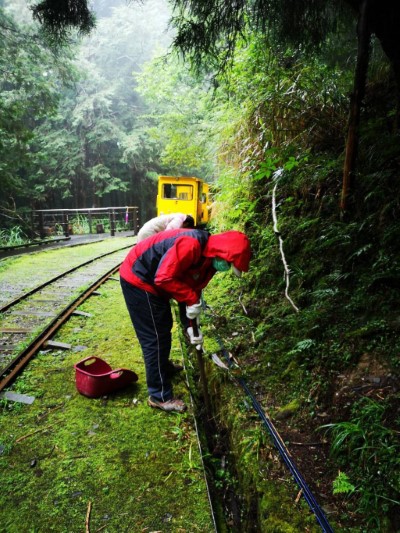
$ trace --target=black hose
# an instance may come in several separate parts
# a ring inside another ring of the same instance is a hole
[[[296,482],[301,489],[304,497],[311,510],[314,514],[324,533],[333,533],[333,530],[328,521],[322,509],[319,505],[307,484],[294,463],[289,451],[284,444],[279,434],[271,421],[265,413],[261,406],[255,398],[244,379],[241,377],[234,377],[246,393],[251,400],[255,410],[258,414],[271,437],[273,442]],[[217,341],[226,360],[229,368],[232,366],[232,361],[220,338],[216,335]]]

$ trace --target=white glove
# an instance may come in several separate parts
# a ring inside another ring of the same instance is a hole
[[[190,343],[193,345],[202,345],[203,343],[203,336],[201,331],[198,327],[198,336],[194,336],[193,329],[192,327],[188,327],[187,330],[186,330],[189,337]]]
[[[202,306],[201,302],[196,303],[196,304],[189,306],[186,307],[186,316],[190,319],[196,319],[200,315],[202,310]]]

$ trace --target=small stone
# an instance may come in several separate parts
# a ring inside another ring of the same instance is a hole
[[[87,349],[87,346],[76,346],[71,350],[74,352],[79,352],[83,351]]]

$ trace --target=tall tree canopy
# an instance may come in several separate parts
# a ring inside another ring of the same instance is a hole
[[[33,140],[33,131],[45,118],[54,114],[60,99],[60,88],[64,83],[67,87],[74,79],[74,71],[72,67],[70,54],[65,50],[57,56],[52,55],[46,47],[43,40],[32,27],[17,23],[0,7],[0,25],[2,29],[2,39],[0,45],[0,170],[1,177],[0,190],[3,203],[13,205],[15,196],[25,188],[24,177],[28,174],[32,159],[28,144]]]
[[[54,51],[48,45],[47,36],[41,34],[23,0],[5,1],[4,8],[0,9],[0,24],[3,28],[4,39],[0,45],[0,148],[1,204],[4,209],[26,206],[35,207],[85,207],[107,203],[141,205],[144,217],[151,215],[153,202],[146,199],[155,187],[150,171],[160,171],[157,165],[158,143],[143,130],[144,104],[135,88],[133,72],[139,72],[143,64],[166,47],[171,40],[166,30],[169,13],[164,0],[150,0],[143,6],[126,6],[124,0],[115,0],[106,10],[101,0],[91,4],[98,14],[96,30],[88,36],[77,36],[69,19],[60,17],[66,34],[53,33],[53,37],[62,39]],[[56,4],[62,10],[71,3]]]
[[[400,21],[400,3],[392,0],[259,0],[255,1],[241,0],[230,2],[223,0],[172,0],[175,13],[173,23],[177,30],[175,44],[185,53],[193,53],[197,61],[206,55],[218,55],[221,60],[220,52],[227,58],[231,57],[238,36],[242,35],[246,24],[255,29],[273,33],[277,41],[313,47],[320,45],[329,33],[337,28],[341,15],[348,16],[348,8],[352,9],[355,15],[359,15],[365,5],[370,30],[380,41],[397,74],[400,75],[400,42],[398,38],[398,29]],[[77,28],[85,34],[95,26],[95,17],[88,7],[88,0],[43,0],[32,6],[34,15],[51,34],[62,39],[68,29]]]
[[[371,35],[376,35],[392,66],[397,85],[398,97],[398,105],[397,114],[400,114],[400,41],[397,36],[400,22],[400,3],[389,0],[378,1],[374,0],[261,0],[254,2],[247,0],[238,0],[232,4],[219,0],[207,0],[200,2],[193,0],[174,0],[175,14],[173,22],[177,32],[174,42],[175,46],[198,67],[207,63],[218,70],[225,70],[232,58],[239,39],[246,36],[246,28],[256,30],[265,36],[269,35],[269,45],[277,48],[283,45],[290,45],[305,51],[312,50],[314,54],[333,37],[339,34],[352,18],[357,19],[358,31],[358,46],[357,63],[349,116],[349,124],[344,167],[341,201],[341,208],[344,213],[348,206],[348,199],[354,191],[355,171],[357,158],[360,111],[364,95],[369,61]]]
[[[43,0],[32,7],[34,16],[43,26],[44,30],[52,37],[61,40],[65,39],[70,28],[77,28],[83,35],[88,33],[95,27],[95,17],[89,8],[86,0]]]
[[[351,10],[354,16],[358,17],[365,3],[367,8],[368,24],[372,33],[376,35],[397,73],[400,73],[400,43],[397,37],[400,20],[400,4],[391,0],[262,0],[255,1],[239,0],[232,3],[221,0],[174,0],[175,15],[173,21],[177,33],[174,43],[185,54],[191,54],[197,64],[209,56],[228,61],[232,56],[238,37],[244,35],[246,26],[270,34],[275,42],[315,49],[321,45],[331,33],[337,30],[348,18]]]
[[[38,131],[37,146],[39,156],[36,160],[36,190],[46,192],[48,201],[53,205],[63,199],[74,202],[74,206],[101,205],[102,201],[140,204],[141,198],[141,181],[145,181],[147,171],[152,169],[154,145],[141,131],[141,116],[144,111],[142,102],[134,87],[132,71],[140,71],[141,67],[168,38],[157,26],[165,27],[168,14],[162,1],[154,0],[136,9],[125,5],[115,5],[106,16],[99,16],[96,31],[82,40],[76,50],[77,56],[76,65],[79,71],[79,79],[72,91],[64,91],[57,118],[46,122]]]
[[[375,35],[379,41],[392,66],[398,89],[398,104],[397,115],[400,116],[400,41],[397,36],[400,23],[400,3],[389,0],[239,0],[232,2],[221,0],[172,0],[174,14],[172,23],[176,30],[174,46],[199,69],[203,66],[215,72],[225,71],[232,61],[238,42],[246,35],[249,28],[268,37],[269,45],[281,46],[291,45],[303,51],[322,49],[332,36],[336,36],[351,19],[358,21],[358,49],[356,73],[349,117],[349,127],[343,178],[341,209],[345,211],[349,194],[353,191],[357,153],[360,110],[364,94],[369,58],[369,46],[371,35]],[[53,0],[45,0],[34,8],[37,16],[40,5],[40,21],[52,32],[60,35],[60,28],[75,25],[83,31],[87,31],[87,2],[83,0],[67,0],[54,9]]]
[[[392,65],[399,85],[400,85],[400,41],[397,36],[400,23],[400,3],[392,0],[237,0],[233,3],[222,0],[173,0],[174,16],[172,22],[177,31],[174,43],[184,54],[191,55],[198,67],[207,58],[217,59],[219,67],[225,64],[231,59],[239,36],[244,36],[246,26],[267,33],[271,33],[277,43],[288,43],[314,49],[322,44],[329,34],[338,29],[341,23],[348,19],[350,8],[357,19],[364,10],[369,33],[376,35]],[[33,5],[32,9],[35,17],[40,21],[47,33],[59,40],[64,40],[70,28],[76,28],[83,33],[87,33],[95,26],[95,17],[88,7],[88,0],[43,0]]]

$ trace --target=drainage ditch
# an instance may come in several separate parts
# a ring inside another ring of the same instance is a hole
[[[292,460],[283,442],[268,418],[242,378],[233,378],[228,371],[212,366],[209,360],[205,361],[209,402],[204,402],[203,393],[204,389],[194,357],[189,353],[193,348],[189,346],[188,350],[183,350],[189,388],[193,401],[201,448],[209,490],[210,499],[218,532],[247,533],[270,531],[283,531],[334,532],[324,514]],[[210,404],[209,413],[205,407],[206,403]]]
[[[216,531],[220,533],[250,533],[260,531],[257,522],[257,516],[254,507],[249,509],[237,491],[238,481],[238,474],[235,467],[230,447],[229,429],[223,425],[216,415],[217,409],[215,402],[215,389],[210,396],[211,413],[207,413],[203,396],[203,391],[198,367],[193,365],[194,357],[189,355],[185,341],[181,340],[183,347],[183,352],[187,374],[187,384],[192,399],[194,414],[196,418],[199,443],[201,450],[209,493],[210,502],[214,516]]]

